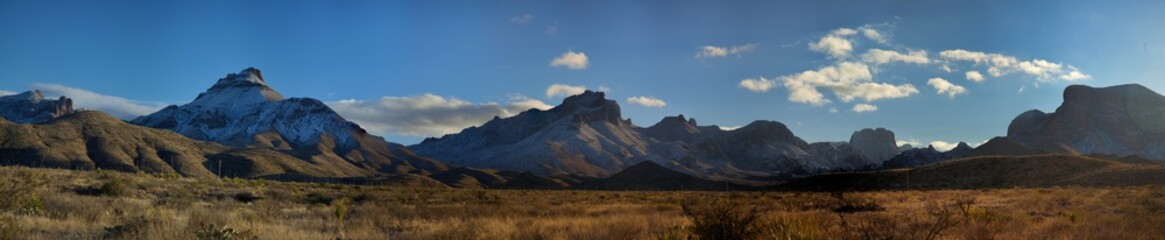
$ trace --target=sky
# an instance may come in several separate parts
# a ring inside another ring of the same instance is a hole
[[[622,106],[623,116],[644,127],[679,113],[702,124],[733,128],[758,120],[779,120],[806,141],[846,141],[856,129],[882,127],[893,130],[900,142],[944,148],[963,140],[974,145],[1005,133],[1011,119],[1030,108],[1051,112],[1061,103],[1062,90],[1071,83],[1098,86],[1139,83],[1161,93],[1165,86],[1165,1],[666,1],[158,1],[0,1],[0,95],[38,89],[53,97],[66,94],[80,107],[105,111],[127,120],[170,105],[188,103],[226,74],[252,66],[261,69],[266,82],[285,96],[319,98],[345,117],[392,141],[410,144],[534,108],[548,108],[585,89],[603,91]]]

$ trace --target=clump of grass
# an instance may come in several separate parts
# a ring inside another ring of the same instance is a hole
[[[755,239],[761,231],[758,221],[759,214],[756,208],[742,208],[723,200],[719,200],[707,206],[699,207],[689,203],[682,206],[683,213],[693,222],[689,229],[692,235],[690,237],[697,239]]]
[[[0,218],[0,240],[7,240],[24,239],[25,237],[26,231],[23,227],[19,225],[14,217],[7,216]]]
[[[198,239],[203,240],[235,240],[258,239],[258,237],[253,234],[249,230],[243,231],[239,231],[224,225],[220,227],[214,224],[208,224],[199,228],[195,233]]]
[[[846,213],[869,212],[883,211],[885,208],[880,204],[874,200],[854,197],[848,197],[842,192],[837,192],[832,195],[838,205],[832,209],[833,212],[838,213]]]
[[[94,186],[82,187],[75,189],[75,192],[82,195],[97,196],[122,197],[127,195],[129,191],[127,186],[121,178],[110,177],[98,186]]]

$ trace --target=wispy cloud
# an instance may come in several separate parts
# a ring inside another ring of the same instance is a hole
[[[153,113],[168,105],[162,102],[134,100],[99,93],[87,90],[58,84],[40,83],[33,83],[31,87],[41,90],[44,95],[49,96],[65,96],[74,100],[74,104],[75,108],[82,108],[104,112],[118,118],[125,120],[130,120],[137,117]]]
[[[1040,59],[1034,59],[1022,61],[1015,57],[996,53],[989,53],[959,49],[943,51],[939,53],[940,57],[952,61],[963,61],[985,66],[988,74],[993,77],[1000,77],[1012,73],[1020,73],[1035,77],[1038,80],[1047,82],[1056,80],[1075,81],[1088,79],[1092,76],[1085,74],[1075,67],[1070,65],[1066,70],[1063,64]]]
[[[652,97],[640,96],[635,96],[626,99],[630,103],[639,105],[647,107],[663,107],[667,105],[667,103],[660,99]]]
[[[709,45],[701,47],[699,51],[696,53],[695,58],[699,59],[714,58],[718,58],[725,57],[730,55],[734,55],[738,56],[743,53],[750,52],[756,49],[758,45],[754,43],[755,44],[748,44],[737,46],[715,46]]]
[[[963,87],[958,85],[953,84],[945,79],[939,78],[932,78],[928,80],[927,84],[933,87],[939,95],[943,94],[947,94],[951,98],[959,94],[965,94],[967,90]]]
[[[510,19],[510,22],[516,24],[525,24],[531,22],[534,18],[534,16],[530,14],[524,14],[516,16],[515,16]]]
[[[865,62],[871,63],[875,65],[879,65],[894,62],[900,62],[916,64],[927,64],[931,62],[925,50],[918,50],[910,51],[904,54],[893,50],[871,49],[862,55],[862,60]]]

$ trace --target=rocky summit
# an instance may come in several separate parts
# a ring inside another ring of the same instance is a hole
[[[35,90],[7,96],[0,96],[0,116],[10,121],[17,123],[38,123],[43,122],[75,112],[73,100],[65,96],[61,96],[57,99],[46,99],[40,90]]]
[[[1155,160],[1165,160],[1165,120],[1165,97],[1143,86],[1135,84],[1129,84],[1100,88],[1078,85],[1069,86],[1064,91],[1062,104],[1053,113],[1047,113],[1037,110],[1032,110],[1019,115],[1009,125],[1007,138],[1031,149],[1046,152],[1064,152],[1086,154],[1103,154],[1121,156],[1137,155]]]

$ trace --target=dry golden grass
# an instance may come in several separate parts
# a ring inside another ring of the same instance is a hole
[[[1156,239],[1165,233],[1165,188],[1154,186],[1119,188],[1088,188],[1080,187],[1021,189],[828,193],[794,192],[633,192],[437,189],[290,183],[231,179],[211,180],[110,172],[88,172],[0,166],[0,239],[197,239],[215,234],[236,239],[687,239],[695,234],[693,225],[693,218],[715,216],[716,211],[727,211],[729,217],[756,214],[747,236],[759,239],[852,239],[875,238],[918,239]],[[123,188],[108,187],[114,181]]]

